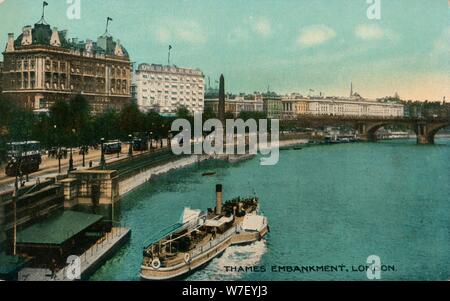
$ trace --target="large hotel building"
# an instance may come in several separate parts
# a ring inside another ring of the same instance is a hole
[[[118,40],[116,41],[106,32],[95,41],[90,40],[82,41],[67,38],[67,31],[53,28],[42,19],[33,26],[25,26],[19,36],[15,39],[13,33],[8,34],[8,41],[4,52],[3,81],[3,93],[9,98],[28,108],[36,110],[47,109],[58,100],[67,100],[77,94],[83,95],[89,102],[94,113],[99,113],[110,107],[119,109],[130,100],[130,90],[132,69],[128,53]]]
[[[203,112],[204,108],[204,76],[201,70],[182,68],[171,65],[171,66],[140,64],[135,74],[137,102],[142,111],[154,110],[163,115],[174,115],[180,107],[186,107],[191,113]]]

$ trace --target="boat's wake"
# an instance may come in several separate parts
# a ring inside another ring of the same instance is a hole
[[[231,246],[223,253],[221,257],[213,259],[207,266],[199,270],[189,277],[187,280],[196,281],[204,281],[208,280],[213,281],[224,281],[239,280],[245,272],[239,271],[239,267],[245,268],[248,267],[254,267],[258,265],[267,248],[265,239],[248,245],[242,246]]]

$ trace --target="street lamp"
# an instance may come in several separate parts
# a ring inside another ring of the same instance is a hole
[[[169,132],[168,137],[167,147],[171,147],[172,140],[173,136],[172,132]]]
[[[15,177],[15,182],[13,195],[12,199],[13,211],[13,255],[15,256],[17,253],[16,247],[17,245],[17,210],[18,190],[18,180],[17,173]]]
[[[105,169],[106,161],[105,163],[104,148],[104,140],[106,139],[102,138],[100,139],[101,141],[101,154],[100,165],[101,169]]]
[[[85,167],[85,154],[87,147],[88,146],[83,145],[82,148],[82,166]]]
[[[130,157],[134,156],[133,155],[133,141],[131,133],[129,136],[128,134],[129,139],[129,143],[130,143],[128,155]]]
[[[59,144],[56,149],[56,155],[58,159],[58,173],[61,174],[61,150],[59,146]],[[57,129],[57,125],[54,125],[55,133],[55,138],[57,135],[56,131]]]
[[[152,148],[152,142],[153,132],[149,132],[149,143],[150,141],[149,145],[150,143],[149,152],[151,152]]]
[[[70,172],[74,170],[73,161],[73,142],[71,142],[70,145],[70,150],[69,167],[68,172]],[[76,130],[74,129],[72,129],[72,132],[73,136],[71,137],[74,137]]]

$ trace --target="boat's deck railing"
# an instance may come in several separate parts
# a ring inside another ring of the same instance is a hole
[[[235,226],[234,226],[228,230],[218,238],[212,240],[205,245],[203,245],[200,247],[195,248],[191,253],[191,258],[193,258],[204,252],[209,250],[213,248],[229,238],[237,232],[240,227],[239,225]]]
[[[195,229],[201,226],[202,225],[201,220],[204,222],[208,214],[202,213],[199,217],[184,224],[179,223],[171,225],[160,231],[157,235],[153,236],[149,242],[146,245],[145,249],[149,249],[151,246],[155,245],[159,245],[160,242],[165,239],[168,239],[172,234],[183,231],[187,229]]]

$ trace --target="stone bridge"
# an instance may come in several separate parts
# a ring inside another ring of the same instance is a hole
[[[396,117],[367,117],[345,116],[308,116],[304,115],[294,119],[282,120],[281,122],[281,127],[285,126],[310,127],[337,126],[349,126],[355,129],[359,134],[361,139],[367,141],[376,141],[376,133],[380,128],[391,125],[405,125],[411,128],[417,135],[417,144],[434,144],[434,137],[439,130],[444,128],[450,126],[450,118],[418,118]]]

